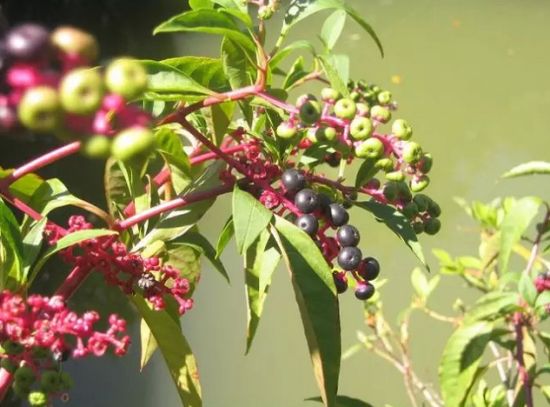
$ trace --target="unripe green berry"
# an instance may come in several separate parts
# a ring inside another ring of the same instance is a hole
[[[355,153],[357,157],[364,158],[376,159],[382,156],[384,152],[384,144],[378,138],[372,137],[362,142],[357,146],[355,148]]]
[[[392,133],[397,137],[403,140],[407,140],[411,138],[413,133],[413,131],[411,127],[408,123],[408,122],[402,119],[398,119],[393,122],[392,127]]]
[[[433,161],[432,155],[429,153],[425,153],[420,160],[417,165],[418,170],[425,174],[429,173],[432,167]]]
[[[355,102],[357,102],[359,101],[361,97],[360,93],[356,91],[352,91],[349,96],[349,100],[350,99]]]
[[[66,372],[61,372],[59,377],[60,383],[60,389],[63,391],[67,391],[71,389],[74,385],[74,382],[71,376]]]
[[[328,127],[322,126],[317,129],[317,130],[315,134],[318,141],[332,141],[336,139],[337,135],[336,129],[332,127]]]
[[[356,105],[354,101],[348,98],[344,98],[337,101],[334,107],[334,114],[338,117],[344,119],[348,119],[350,120],[354,118],[356,113]]]
[[[394,169],[394,165],[393,161],[389,158],[383,158],[379,160],[375,163],[375,167],[385,172],[392,172]]]
[[[289,139],[293,137],[297,134],[297,131],[296,126],[288,122],[284,122],[280,123],[276,130],[276,135],[281,138],[285,139]]]
[[[15,395],[21,399],[25,399],[28,395],[31,390],[31,386],[26,384],[23,384],[19,382],[15,381],[12,388],[13,388]]]
[[[2,348],[4,353],[8,355],[17,355],[23,352],[24,348],[22,345],[16,342],[9,340],[7,340],[2,343]]]
[[[432,200],[431,200],[428,206],[427,211],[430,215],[431,216],[435,218],[439,217],[441,214],[441,209],[439,205],[435,202]]]
[[[94,69],[80,68],[71,71],[63,77],[60,85],[59,92],[61,103],[64,109],[71,113],[82,115],[87,115],[93,113],[100,107],[104,93],[104,86],[100,73]]]
[[[390,103],[392,98],[392,96],[391,92],[387,91],[382,91],[377,95],[377,99],[380,104],[382,105],[386,105]]]
[[[44,371],[41,376],[40,381],[41,388],[47,393],[54,393],[60,390],[61,382],[60,375],[58,372],[49,370],[51,371]]]
[[[315,124],[319,120],[321,116],[321,106],[317,101],[313,100],[308,100],[300,106],[299,111],[299,115],[300,119],[304,124],[309,125]]]
[[[21,100],[18,107],[18,117],[22,124],[29,129],[38,132],[52,132],[60,126],[62,115],[61,106],[58,95],[55,89],[47,86],[37,86],[39,87],[30,88],[26,91]]]
[[[315,95],[311,94],[307,93],[309,94],[303,94],[298,97],[296,101],[296,106],[299,110],[303,104],[308,102],[309,101],[317,101],[317,99]]]
[[[17,364],[12,361],[11,359],[7,358],[2,358],[0,363],[0,367],[12,374],[16,371],[17,367]]]
[[[334,102],[340,98],[341,97],[340,92],[332,88],[326,88],[322,89],[321,94],[321,99],[326,102]]]
[[[402,171],[390,171],[392,172],[387,172],[385,175],[386,179],[393,181],[403,181],[405,178],[405,173],[404,175]]]
[[[28,397],[28,401],[31,407],[43,407],[47,405],[48,400],[47,396],[44,392],[40,391],[33,391],[29,393]]]
[[[123,161],[128,161],[139,156],[146,156],[154,149],[155,139],[151,130],[141,127],[132,127],[122,131],[115,137],[111,147],[111,154],[117,159]]]
[[[441,227],[441,222],[436,218],[430,218],[425,222],[424,226],[424,230],[427,234],[432,235],[434,235],[438,233]]]
[[[51,43],[58,49],[64,53],[73,56],[75,55],[85,59],[88,63],[95,61],[98,55],[99,51],[98,45],[94,37],[90,34],[73,27],[67,26],[57,27],[50,37]]]
[[[409,141],[404,143],[402,153],[402,157],[404,161],[410,164],[413,164],[417,162],[422,158],[423,152],[421,147],[418,143]]]
[[[417,222],[413,222],[412,225],[414,231],[417,235],[422,233],[423,231],[424,233],[424,223],[420,221],[415,221]]]
[[[409,203],[403,207],[402,212],[405,217],[412,220],[413,219],[417,216],[419,212],[417,205],[413,202]]]
[[[273,16],[274,12],[274,10],[270,7],[263,5],[258,8],[258,18],[261,20],[265,20],[269,19]]]
[[[109,157],[111,152],[111,138],[101,135],[96,135],[91,137],[84,143],[83,150],[84,154],[89,157],[95,159],[105,159]]]
[[[107,87],[110,91],[120,95],[127,100],[132,100],[141,96],[147,88],[148,82],[148,78],[147,73],[142,65],[138,61],[127,58],[120,58],[109,64],[105,73],[105,82]]]
[[[399,199],[404,202],[408,202],[412,200],[412,194],[410,189],[406,182],[400,181],[402,182],[397,182],[398,196]]]
[[[411,178],[410,185],[411,189],[414,193],[419,192],[423,190],[429,185],[430,181],[429,177],[425,175],[421,175],[423,176],[416,177],[412,179]]]
[[[418,208],[419,212],[421,213],[426,211],[432,201],[429,197],[423,194],[416,194],[413,199]]]
[[[388,108],[378,105],[373,105],[370,111],[370,115],[373,119],[378,121],[382,123],[387,123],[391,118],[391,112]]]
[[[29,387],[34,383],[35,379],[35,375],[32,369],[28,366],[21,366],[15,371],[14,376],[15,382],[20,384],[21,386],[25,386]]]
[[[382,191],[385,198],[390,202],[391,202],[395,201],[398,195],[398,190],[397,183],[394,181],[389,181],[384,184],[383,189]]]
[[[358,140],[363,140],[368,138],[372,135],[373,129],[373,125],[370,119],[365,117],[355,117],[352,121],[350,125],[350,134],[353,139]]]

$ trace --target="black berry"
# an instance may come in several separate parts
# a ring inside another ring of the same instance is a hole
[[[344,225],[339,228],[337,232],[337,238],[338,242],[342,247],[349,246],[357,246],[360,240],[360,235],[358,229],[351,225]]]
[[[375,292],[375,289],[373,285],[368,283],[362,283],[358,284],[355,290],[355,295],[357,299],[362,300],[367,300],[373,296]]]
[[[314,235],[317,231],[319,226],[318,221],[316,217],[310,214],[303,214],[298,217],[295,222],[296,225],[310,236]]]
[[[337,203],[332,203],[334,204],[330,204],[330,213],[329,217],[330,221],[333,226],[338,227],[346,224],[349,220],[349,215],[345,208],[341,205]]]
[[[342,294],[343,293],[347,290],[348,286],[347,279],[344,273],[337,272],[333,272],[333,277],[336,288],[338,294]]]
[[[316,210],[319,206],[319,198],[318,194],[314,191],[306,188],[301,190],[296,194],[294,203],[299,210],[304,213],[310,213]]]
[[[338,256],[338,263],[342,269],[349,271],[357,269],[361,261],[362,257],[361,250],[356,247],[345,247],[341,249],[341,250]]]
[[[8,33],[5,40],[5,44],[8,55],[17,59],[30,60],[38,59],[46,54],[49,48],[49,34],[45,28],[36,24],[24,24],[11,29]]]
[[[288,192],[296,192],[302,189],[306,186],[306,181],[303,173],[295,169],[288,169],[283,172],[281,178],[282,184]]]
[[[379,275],[380,271],[380,267],[379,263],[375,258],[371,257],[366,257],[368,258],[363,259],[359,267],[358,271],[360,276],[366,280],[369,281],[376,279]]]
[[[332,152],[334,153],[327,154],[325,157],[325,161],[329,166],[333,167],[337,167],[340,165],[341,159],[341,154],[338,152]]]
[[[319,201],[319,209],[320,207],[322,213],[328,217],[329,215],[330,217],[330,206],[332,202],[331,198],[327,195],[323,193],[319,193],[318,195]]]

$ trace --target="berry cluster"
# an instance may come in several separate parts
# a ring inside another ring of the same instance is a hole
[[[80,316],[68,308],[63,298],[59,296],[46,297],[38,295],[30,295],[27,299],[8,291],[0,292],[0,341],[2,349],[0,355],[1,367],[14,375],[13,387],[15,394],[21,398],[27,398],[31,406],[46,406],[49,398],[67,391],[72,385],[72,379],[64,372],[59,370],[59,363],[68,357],[80,358],[89,355],[102,356],[110,346],[118,357],[126,354],[131,338],[125,334],[126,322],[115,315],[109,317],[109,328],[104,332],[95,330],[94,326],[99,320],[99,314],[94,311],[87,312]]]
[[[542,273],[537,276],[534,282],[536,288],[539,293],[549,290],[550,290],[550,271],[547,271]]]
[[[0,62],[3,81],[0,85],[0,130],[5,132],[21,126],[37,133],[52,133],[64,141],[74,139],[83,140],[85,153],[91,157],[104,158],[112,154],[118,159],[127,160],[136,155],[148,153],[154,145],[154,136],[150,129],[151,119],[150,115],[136,106],[126,103],[141,96],[147,86],[148,79],[145,70],[137,61],[126,58],[118,59],[110,63],[105,70],[89,67],[98,57],[98,47],[94,37],[73,27],[60,27],[50,33],[44,27],[34,24],[23,24],[8,31],[0,43]]]
[[[177,302],[180,315],[192,308],[193,300],[187,297],[190,291],[189,281],[181,276],[180,271],[169,265],[163,265],[158,257],[144,258],[136,253],[130,253],[124,244],[112,237],[108,236],[83,241],[62,251],[60,255],[65,261],[82,270],[95,270],[101,273],[109,284],[117,286],[126,294],[142,293],[145,299],[151,303],[157,311],[165,308],[165,296],[169,296]],[[46,230],[49,243],[54,244],[67,233],[93,228],[91,224],[87,222],[80,216],[72,216],[69,220],[69,229],[65,231],[57,227],[49,225]]]
[[[339,166],[342,158],[351,163],[355,158],[361,159],[362,163],[357,176],[357,186],[359,191],[367,194],[381,203],[393,205],[409,219],[418,233],[425,231],[429,234],[435,234],[440,228],[439,216],[440,210],[436,203],[425,195],[419,198],[420,205],[413,198],[413,194],[423,190],[430,184],[428,174],[432,166],[432,158],[429,153],[425,153],[419,144],[410,140],[413,132],[411,127],[404,119],[397,119],[392,122],[390,131],[384,131],[384,125],[392,120],[392,112],[398,108],[389,91],[385,91],[374,85],[368,86],[361,82],[355,83],[351,82],[350,87],[350,97],[342,97],[340,93],[330,87],[322,90],[320,103],[313,95],[304,95],[298,98],[295,111],[290,113],[288,120],[282,122],[276,129],[278,138],[294,140],[299,148],[304,149],[306,154],[321,150],[325,152],[324,161],[332,166]],[[376,176],[381,171],[385,179],[383,184]]]
[[[376,259],[369,257],[363,259],[361,250],[357,247],[360,241],[360,235],[358,229],[352,225],[348,224],[349,214],[342,204],[332,201],[328,195],[316,192],[312,189],[308,188],[305,173],[295,169],[288,169],[281,175],[281,181],[285,195],[288,199],[293,199],[295,208],[295,224],[315,240],[330,265],[336,259],[339,266],[343,271],[334,271],[333,275],[338,293],[346,292],[348,286],[346,272],[350,272],[357,282],[355,296],[361,300],[369,299],[374,293],[374,286],[368,282],[373,280],[379,275],[380,268]],[[336,230],[335,237],[328,237],[326,233],[329,228]]]

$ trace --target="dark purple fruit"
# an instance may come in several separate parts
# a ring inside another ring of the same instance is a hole
[[[45,28],[39,25],[29,23],[17,26],[10,30],[6,36],[5,41],[6,50],[9,56],[21,60],[36,60],[46,55],[49,50],[49,33]]]
[[[357,246],[360,240],[360,235],[358,229],[351,225],[344,225],[339,228],[337,232],[337,240],[341,247],[351,246]]]
[[[330,221],[333,226],[338,227],[346,224],[349,220],[349,215],[346,209],[342,205],[337,203],[330,204],[330,213],[329,217]]]
[[[348,286],[347,279],[345,273],[336,271],[332,274],[336,288],[338,294],[342,294],[343,293],[347,290]]]
[[[306,184],[305,176],[302,172],[295,169],[287,169],[282,173],[281,180],[283,185],[287,191],[293,193],[305,188]]]
[[[361,277],[366,280],[369,281],[373,280],[377,278],[380,272],[380,267],[379,263],[375,258],[371,257],[366,257],[368,258],[363,259],[359,267],[358,272]]]
[[[366,300],[370,299],[374,294],[375,293],[375,289],[373,285],[368,283],[359,283],[356,288],[355,290],[355,294],[356,298],[363,301]]]
[[[310,213],[316,210],[319,206],[319,198],[318,194],[314,191],[306,188],[301,190],[296,194],[294,203],[299,210],[304,213]]]
[[[318,229],[319,225],[318,221],[316,217],[310,214],[303,214],[296,219],[295,224],[306,233],[311,236],[315,235]]]
[[[349,271],[357,269],[360,263],[362,258],[362,254],[361,250],[356,247],[345,247],[341,249],[341,250],[338,256],[338,263],[342,269]]]

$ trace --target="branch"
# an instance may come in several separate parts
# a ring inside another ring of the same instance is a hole
[[[515,356],[518,367],[519,374],[525,394],[526,407],[532,407],[534,406],[532,390],[532,382],[525,364],[524,356],[523,339],[523,328],[522,313],[514,313],[514,328],[516,340],[516,352]]]

